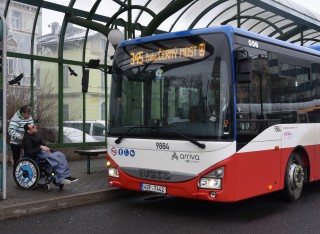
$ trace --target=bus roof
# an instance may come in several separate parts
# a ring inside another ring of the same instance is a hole
[[[154,41],[163,40],[188,36],[203,34],[218,32],[223,32],[230,35],[233,31],[233,27],[226,25],[228,26],[220,26],[197,29],[194,29],[181,31],[166,33],[148,36],[134,39],[121,42],[118,46],[125,46],[133,44],[144,43]]]
[[[292,49],[315,55],[320,56],[320,51],[318,51],[316,47],[310,47],[310,48],[293,44],[288,42],[283,41],[254,33],[241,29],[233,27],[229,25],[222,25],[224,26],[219,26],[197,29],[187,30],[167,33],[155,35],[129,40],[124,41],[119,44],[119,47],[135,44],[144,43],[155,41],[164,40],[174,38],[185,37],[187,36],[203,34],[220,32],[225,34],[232,38],[232,34],[235,34],[250,38],[253,38],[262,41]]]

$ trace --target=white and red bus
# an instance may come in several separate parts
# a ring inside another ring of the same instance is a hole
[[[233,202],[276,191],[283,190],[289,199],[294,201],[300,197],[304,183],[320,180],[320,53],[315,49],[303,47],[255,34],[229,26],[216,27],[163,34],[123,42],[118,47],[115,53],[112,71],[112,83],[110,99],[110,123],[107,140],[108,146],[107,160],[109,185],[132,190],[154,192],[168,195],[221,202]]]

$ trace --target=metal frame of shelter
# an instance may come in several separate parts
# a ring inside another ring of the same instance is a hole
[[[124,39],[135,38],[136,31],[140,31],[142,36],[161,33],[174,30],[177,25],[186,18],[191,18],[189,25],[185,25],[183,29],[192,29],[198,27],[201,21],[201,26],[207,27],[219,24],[232,24],[237,27],[242,28],[268,36],[296,43],[298,42],[302,45],[319,43],[320,39],[320,28],[319,24],[320,16],[310,12],[306,9],[287,0],[218,0],[214,1],[194,0],[164,0],[162,9],[156,8],[152,9],[152,4],[156,0],[104,0],[117,3],[119,7],[112,16],[107,16],[99,15],[95,13],[102,0],[96,0],[89,11],[86,11],[73,8],[77,1],[84,1],[82,0],[70,0],[68,6],[63,6],[50,1],[36,0],[32,1],[24,0],[8,0],[4,10],[4,16],[6,17],[11,2],[17,2],[37,7],[36,20],[40,12],[41,8],[44,8],[60,12],[65,14],[61,29],[58,50],[58,58],[48,58],[35,55],[32,49],[29,54],[24,54],[13,52],[8,52],[8,56],[26,59],[54,62],[58,63],[59,75],[59,84],[63,83],[62,65],[65,61],[69,64],[82,66],[85,62],[86,52],[86,43],[89,30],[93,30],[99,32],[108,37],[109,31],[113,28],[122,27],[125,33]],[[83,49],[82,62],[72,61],[63,58],[64,38],[68,22],[87,28],[87,32]],[[59,96],[59,110],[63,110],[63,96],[62,87],[59,87],[58,98]],[[159,26],[166,23],[169,18],[174,18],[171,22],[170,27],[165,30],[158,30]],[[147,13],[153,19],[144,26],[142,18],[143,13]],[[36,19],[33,25],[33,36],[31,42],[31,48],[33,48],[35,41]],[[63,119],[63,111],[59,111],[59,119]],[[133,20],[133,11],[138,12]],[[83,111],[85,114],[86,106],[84,102]],[[34,100],[30,100],[30,104],[34,105]],[[62,127],[62,121],[59,121],[59,127]],[[196,12],[195,16],[191,17],[192,12]],[[33,69],[31,69],[31,77],[33,77]],[[31,97],[33,93],[33,89],[31,86]],[[106,61],[100,66],[103,68]],[[60,140],[63,134],[60,132]],[[203,7],[199,8],[200,3]],[[123,19],[126,15],[127,19]],[[97,22],[104,22],[104,24]]]
[[[8,57],[27,59],[31,61],[31,83],[33,83],[34,71],[34,60],[56,63],[58,68],[58,109],[59,129],[63,128],[63,63],[84,67],[86,59],[86,48],[89,30],[97,31],[108,38],[110,30],[114,28],[122,28],[124,32],[124,39],[135,38],[138,33],[143,36],[179,30],[228,24],[267,36],[302,45],[313,45],[320,42],[320,16],[289,0],[215,0],[209,1],[203,0],[91,0],[93,6],[88,11],[74,7],[80,1],[86,2],[89,0],[69,0],[68,5],[61,5],[52,0],[45,1],[41,0],[7,0],[3,14],[5,18],[10,10],[10,5],[14,3],[29,5],[37,8],[32,28],[31,48],[29,53],[7,52]],[[35,37],[38,17],[43,8],[63,13],[64,17],[59,37],[58,50],[58,56],[55,58],[42,56],[34,54]],[[76,24],[87,29],[84,39],[84,45],[82,49],[82,61],[76,61],[65,59],[63,54],[64,40],[68,23]],[[102,3],[107,2],[117,6],[112,15],[103,15],[96,13]],[[106,46],[105,59],[100,65],[100,69],[106,69],[108,46]],[[67,146],[62,143],[63,133],[60,129],[57,146]],[[83,117],[87,111],[85,93],[83,93]],[[30,89],[31,97],[30,104],[35,105],[33,98],[34,88],[31,84]],[[101,142],[94,145],[102,145],[106,143]],[[107,84],[104,92],[107,94]],[[108,100],[106,95],[105,100],[106,105]],[[107,115],[107,105],[105,109]]]

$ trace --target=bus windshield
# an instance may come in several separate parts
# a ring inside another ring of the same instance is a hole
[[[114,58],[110,104],[109,136],[132,138],[132,137],[160,139],[185,139],[184,136],[194,139],[206,140],[219,139],[233,139],[232,124],[232,112],[231,108],[233,99],[231,78],[230,51],[227,38],[224,34],[206,34],[135,44],[119,47],[116,52]]]

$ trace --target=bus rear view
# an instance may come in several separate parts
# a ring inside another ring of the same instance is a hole
[[[205,199],[214,198],[226,188],[224,175],[227,169],[222,163],[235,153],[236,146],[233,140],[232,107],[231,56],[229,41],[226,35],[222,33],[210,33],[201,35],[191,35],[177,37],[172,34],[161,40],[157,37],[151,37],[142,42],[137,41],[124,43],[117,49],[114,58],[110,104],[110,123],[108,137],[108,144],[109,184],[112,186],[142,191],[148,191],[176,196]],[[232,200],[232,194],[228,194],[223,200]]]

